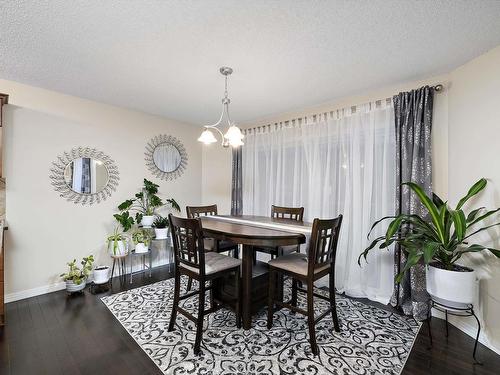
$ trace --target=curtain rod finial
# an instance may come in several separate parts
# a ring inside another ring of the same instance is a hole
[[[434,90],[437,92],[439,92],[443,91],[444,88],[442,84],[438,84],[434,86]]]

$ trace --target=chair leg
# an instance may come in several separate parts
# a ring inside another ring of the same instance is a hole
[[[216,307],[216,303],[215,301],[214,294],[217,287],[217,283],[216,279],[214,279],[210,281],[211,290],[210,291],[210,308],[213,309]]]
[[[235,286],[236,296],[235,307],[236,321],[236,325],[238,329],[241,328],[241,316],[240,307],[241,301],[240,297],[241,293],[240,288],[240,271],[239,266],[235,272]]]
[[[179,272],[175,271],[174,292],[174,296],[171,315],[169,324],[168,331],[169,332],[173,331],[175,324],[177,312],[177,307],[179,303],[180,291],[180,276]]]
[[[329,294],[330,306],[332,310],[332,317],[334,325],[334,328],[336,332],[340,332],[340,330],[337,313],[336,308],[335,284],[334,279],[334,274],[330,273],[329,284]]]
[[[188,280],[187,289],[188,293],[191,289],[192,287],[192,278],[189,276]]]
[[[274,296],[276,280],[276,271],[270,269],[269,274],[269,281],[268,302],[268,307],[267,328],[271,329],[273,324],[274,302]]]
[[[295,307],[297,306],[297,293],[298,281],[292,278],[292,292],[291,301],[291,305]],[[295,315],[295,311],[291,310],[291,314]]]
[[[308,281],[307,290],[307,307],[308,317],[307,317],[309,332],[309,339],[311,346],[312,351],[314,356],[318,355],[319,351],[316,341],[314,317],[314,306],[313,291],[314,285],[312,279]]]
[[[194,349],[194,354],[197,355],[200,353],[200,349],[203,331],[204,312],[205,296],[205,283],[202,279],[199,282],[200,287],[199,288],[199,300],[198,313],[196,325],[196,335]]]

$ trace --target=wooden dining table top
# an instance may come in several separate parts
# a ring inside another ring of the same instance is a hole
[[[293,232],[293,226],[308,228],[312,226],[310,223],[303,223],[288,219],[276,219],[268,217],[244,215],[246,216],[214,216],[200,217],[202,224],[203,230],[211,236],[218,239],[225,239],[233,241],[240,244],[264,246],[268,244],[275,246],[283,246],[288,245],[301,244],[306,242],[306,236],[299,231]],[[285,225],[289,225],[290,229],[283,230],[279,229],[262,227],[254,225],[250,222],[259,223],[272,223]],[[243,222],[233,222],[226,220],[231,218],[247,221],[247,223]]]

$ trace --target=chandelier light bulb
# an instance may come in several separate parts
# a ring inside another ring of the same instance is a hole
[[[198,139],[198,141],[202,142],[207,145],[213,143],[217,142],[217,140],[214,135],[209,129],[205,129],[202,133]]]
[[[239,140],[243,139],[243,135],[241,131],[237,126],[233,125],[231,125],[224,136],[227,139],[231,141],[232,140]]]

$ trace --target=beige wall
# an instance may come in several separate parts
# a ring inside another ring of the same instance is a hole
[[[479,199],[472,203],[472,206],[500,207],[500,169],[499,165],[500,135],[500,47],[497,48],[462,66],[451,73],[451,86],[449,92],[449,201],[454,205],[463,196],[470,185],[482,176],[488,178],[489,182],[486,192]],[[481,255],[468,259],[468,263],[481,272],[480,293],[478,304],[484,330],[483,341],[500,354],[500,261],[489,255]],[[477,238],[484,243],[500,248],[500,228],[494,228],[484,236]],[[475,333],[476,325],[473,319],[455,319],[453,323],[470,333]]]
[[[160,191],[164,197],[175,197],[183,208],[187,204],[199,204],[201,200],[201,147],[197,140],[199,128],[166,119],[19,84],[0,80],[0,91],[10,93],[10,104],[5,106],[4,171],[7,193],[7,220],[9,227],[6,237],[5,281],[7,301],[61,288],[59,274],[65,271],[65,262],[93,253],[99,263],[111,263],[104,244],[108,233],[113,230],[114,222],[112,216],[118,203],[132,195],[140,187],[144,176],[160,184]],[[120,174],[119,187],[107,201],[90,206],[75,205],[58,196],[51,186],[49,176],[49,169],[58,154],[77,146],[94,147],[108,154],[117,164]],[[178,180],[167,182],[156,179],[145,167],[144,154],[146,142],[152,137],[162,133],[172,135],[180,139],[186,147],[189,159],[186,171]]]

